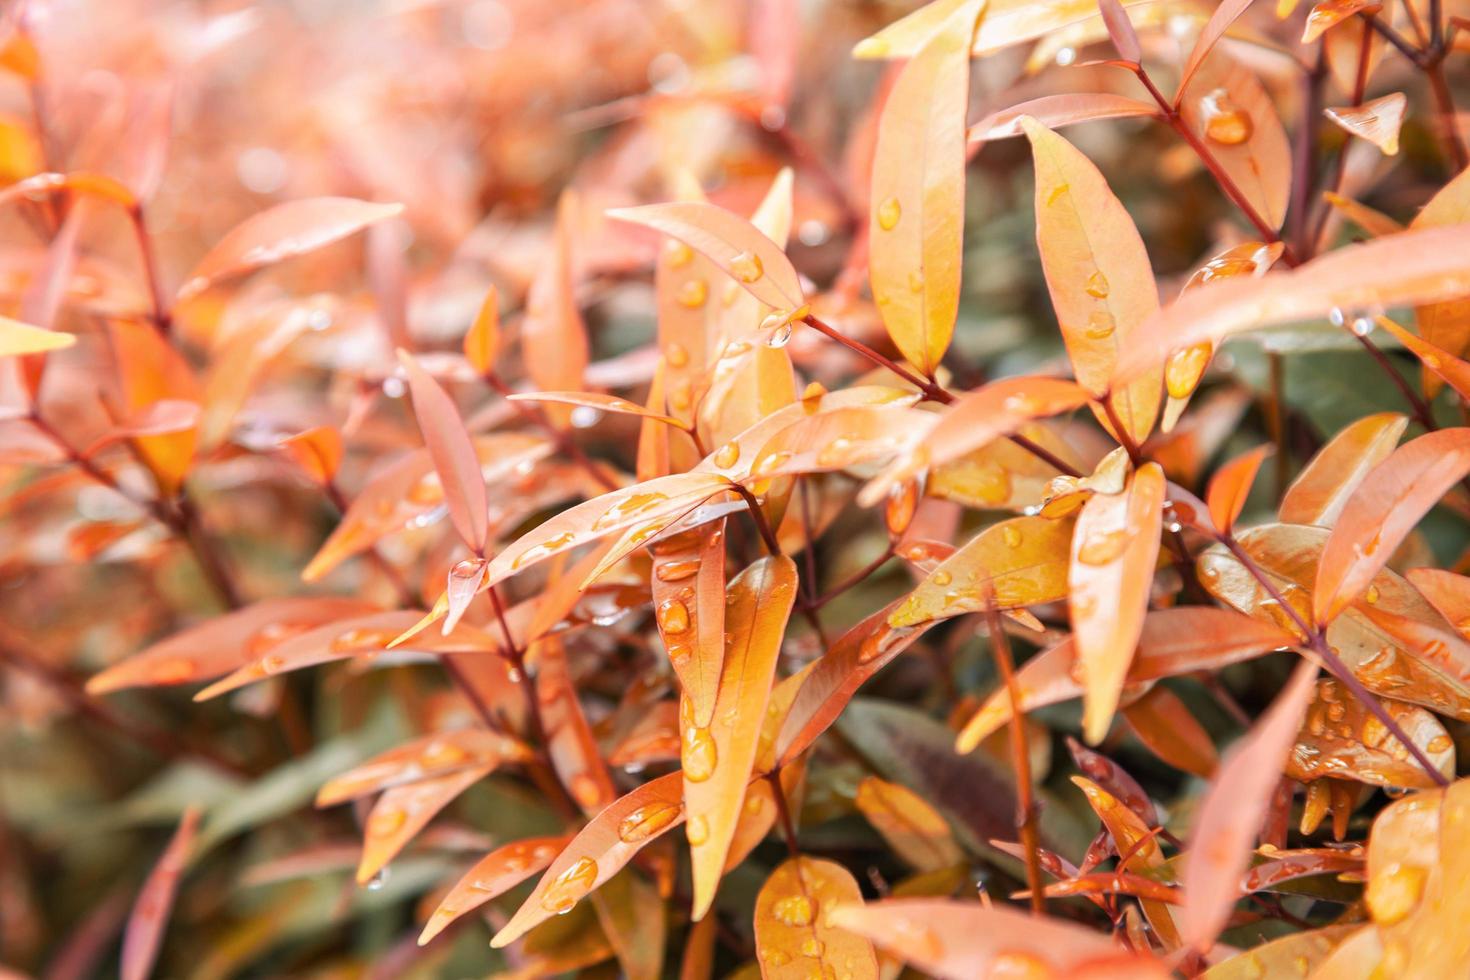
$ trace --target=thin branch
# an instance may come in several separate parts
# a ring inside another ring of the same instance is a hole
[[[1012,718],[1008,727],[1012,763],[1017,787],[1018,812],[1017,827],[1025,855],[1026,871],[1032,914],[1040,916],[1045,914],[1045,898],[1040,857],[1040,844],[1037,823],[1038,811],[1033,797],[1030,765],[1020,691],[1015,675],[1014,664],[1009,642],[991,597],[987,596],[985,613],[994,659],[1013,707]]]

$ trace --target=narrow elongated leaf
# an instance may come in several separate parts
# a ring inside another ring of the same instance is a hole
[[[511,394],[509,401],[539,403],[553,403],[589,407],[601,412],[629,415],[656,420],[682,428],[682,424],[679,420],[618,397],[595,392],[565,391],[542,391]]]
[[[975,34],[971,51],[976,55],[982,55],[1043,36],[1064,27],[1098,16],[1097,0],[1052,0],[1039,4],[1031,0],[992,0]],[[966,0],[935,0],[855,45],[853,56],[860,59],[895,59],[912,57],[954,12],[965,4]],[[1151,0],[1120,0],[1124,8],[1147,5]]]
[[[1089,744],[1097,744],[1107,733],[1144,623],[1160,542],[1165,481],[1159,465],[1150,463],[1138,469],[1123,495],[1095,495],[1083,506],[1072,540],[1068,584],[1070,588],[1069,606],[1084,689],[1084,735]]]
[[[721,272],[713,262],[676,237],[665,238],[655,263],[655,283],[657,310],[657,332],[670,413],[687,423],[693,421],[696,407],[696,389],[714,352],[710,294]],[[685,172],[678,182],[680,199],[702,203],[704,196],[696,180]]]
[[[1036,169],[1035,204],[1038,246],[1053,305],[1078,383],[1095,396],[1107,395],[1121,344],[1158,309],[1158,293],[1148,256],[1135,225],[1096,167],[1064,139],[1033,120],[1021,120],[1032,146]],[[1160,399],[1160,375],[1152,372],[1110,393],[1114,407],[1128,435],[1138,444],[1147,438],[1157,416]],[[1105,426],[1110,424],[1101,409],[1094,410]]]
[[[1356,106],[1324,109],[1324,114],[1333,122],[1350,134],[1357,136],[1375,145],[1386,155],[1397,155],[1399,148],[1399,133],[1407,106],[1407,97],[1400,92],[1377,98]]]
[[[1306,706],[1314,691],[1317,666],[1304,660],[1259,722],[1230,750],[1199,807],[1199,818],[1192,833],[1183,874],[1185,901],[1178,920],[1183,943],[1204,954],[1212,947],[1240,894],[1240,879],[1249,862],[1252,845],[1263,820]]]
[[[1408,331],[1385,316],[1377,316],[1375,321],[1421,361],[1427,377],[1433,377],[1449,385],[1462,399],[1470,399],[1470,363],[1436,346]]]
[[[857,808],[882,836],[891,848],[913,868],[921,872],[938,870],[958,864],[963,858],[946,821],[927,801],[902,785],[869,776],[858,785],[855,801]]]
[[[1470,226],[1420,228],[1335,250],[1287,272],[1271,273],[1259,279],[1234,279],[1189,292],[1151,316],[1122,348],[1113,381],[1129,381],[1155,368],[1169,353],[1207,342],[1217,344],[1235,334],[1278,324],[1326,317],[1334,308],[1346,311],[1440,302],[1470,293]]]
[[[480,375],[487,375],[494,370],[501,343],[498,290],[492,285],[483,301],[475,319],[466,333],[462,345],[465,356],[471,367]]]
[[[1290,934],[1241,952],[1212,966],[1201,975],[1201,980],[1256,980],[1263,976],[1310,976],[1312,969],[1322,962],[1356,929],[1363,928],[1354,924],[1344,924]]]
[[[1448,301],[1420,305],[1415,308],[1415,321],[1420,335],[1426,341],[1459,357],[1464,357],[1470,348],[1470,299],[1451,297]],[[1470,167],[1437,191],[1411,222],[1410,228],[1414,230],[1465,224],[1470,218]],[[1440,390],[1439,380],[1426,369],[1423,379],[1425,394],[1431,398]],[[1466,291],[1459,290],[1461,298]]]
[[[759,560],[731,581],[727,590],[725,629],[728,637],[712,721],[704,727],[694,722],[692,705],[681,705],[682,744],[681,757],[693,881],[692,917],[698,921],[709,909],[719,883],[759,745],[759,738],[787,621],[796,599],[797,574],[794,562],[778,554]]]
[[[969,91],[969,50],[977,18],[986,0],[975,0],[958,8],[905,66],[885,102],[880,121],[872,173],[869,233],[869,271],[873,295],[889,333],[901,353],[925,374],[932,377],[949,345],[958,309],[963,237],[966,108]]]
[[[571,677],[564,647],[560,638],[552,635],[539,641],[534,649],[538,668],[535,680],[536,694],[550,758],[557,775],[574,800],[589,817],[597,813],[616,799],[616,791],[600,754]]]
[[[1416,568],[1405,571],[1405,576],[1410,582],[1439,613],[1463,635],[1470,631],[1470,578],[1452,572],[1431,568]]]
[[[493,770],[493,766],[479,766],[389,788],[382,794],[372,808],[365,822],[363,852],[356,874],[357,884],[366,885],[444,808],[471,786]]]
[[[44,329],[5,317],[0,317],[0,357],[31,355],[70,347],[76,342],[73,334]]]
[[[833,911],[833,924],[867,937],[885,951],[942,980],[973,980],[978,977],[1001,976],[1036,977],[1076,975],[1086,966],[1120,958],[1126,958],[1130,976],[1152,980],[1170,975],[1161,963],[1123,956],[1107,937],[1077,925],[1052,918],[1035,917],[1013,909],[945,899],[902,898],[845,906]]]
[[[1122,712],[1131,731],[1153,754],[1175,768],[1208,779],[1213,773],[1219,759],[1210,735],[1182,700],[1166,687],[1156,686],[1123,708]]]
[[[714,205],[699,201],[680,202],[609,210],[608,215],[616,219],[647,226],[681,242],[701,253],[763,303],[782,311],[799,309],[804,303],[799,277],[783,250],[745,219]],[[700,293],[701,306],[710,292],[707,285]],[[691,300],[697,290],[690,289]]]
[[[1073,535],[1072,521],[1022,516],[990,526],[938,566],[889,617],[889,624],[896,628],[909,627],[934,620],[982,610],[989,604],[1000,610],[1059,601],[1068,595],[1068,571]]]
[[[1251,4],[1252,0],[1225,0],[1216,7],[1209,20],[1197,36],[1195,43],[1181,72],[1177,90],[1181,93],[1185,92],[1194,76],[1206,58],[1226,32]]]
[[[179,291],[178,300],[188,299],[222,280],[241,275],[288,258],[310,252],[355,233],[371,225],[399,215],[403,210],[402,204],[381,204],[340,197],[320,197],[283,203],[247,219],[224,236],[195,267]]]
[[[1206,147],[1262,221],[1275,230],[1284,220],[1291,188],[1291,149],[1282,122],[1266,90],[1251,71],[1218,52],[1215,57],[1200,64],[1188,89],[1181,89],[1177,101],[1183,121]]]
[[[453,401],[438,383],[407,352],[399,351],[399,360],[407,373],[415,411],[435,469],[439,476],[451,520],[464,543],[476,555],[483,551],[488,533],[488,501],[480,464],[473,442]]]
[[[1137,63],[1141,60],[1141,50],[1136,32],[1126,12],[1117,0],[1100,0],[1100,12],[1110,38],[1119,56],[1126,61]]]
[[[726,620],[725,521],[720,520],[654,544],[650,583],[657,627],[685,697],[689,701],[694,724],[707,727],[712,721],[725,653]]]
[[[1380,413],[1359,419],[1334,436],[1302,471],[1283,496],[1279,510],[1280,521],[1287,523],[1331,526],[1366,475],[1392,453],[1408,424],[1408,417],[1394,413]]]
[[[1328,623],[1365,591],[1394,551],[1423,516],[1455,484],[1470,472],[1470,429],[1456,428],[1429,433],[1406,444],[1369,472],[1345,506],[1323,550],[1313,591],[1313,615],[1319,624]]]
[[[505,762],[526,762],[535,757],[530,749],[512,737],[482,728],[464,728],[418,739],[383,753],[330,780],[317,794],[315,806],[325,807],[401,785],[472,768],[496,767]]]
[[[1263,460],[1276,450],[1271,445],[1262,445],[1232,460],[1219,469],[1212,478],[1207,491],[1206,500],[1214,526],[1223,533],[1230,533],[1243,508]]]
[[[1123,872],[1154,872],[1165,866],[1165,858],[1152,828],[1148,827],[1137,814],[1097,784],[1083,777],[1073,776],[1071,781],[1082,790],[1088,802],[1113,839],[1114,848],[1121,857],[1117,869]],[[1151,926],[1166,950],[1177,948],[1180,940],[1171,909],[1157,898],[1144,898],[1142,906]]]
[[[417,940],[420,946],[426,944],[457,919],[499,896],[533,875],[544,870],[572,838],[563,836],[551,836],[525,839],[506,844],[490,852],[467,871],[440,901]]]
[[[1139,684],[1200,670],[1216,669],[1294,644],[1294,636],[1280,627],[1230,611],[1208,607],[1180,607],[1148,613],[1127,676],[1127,684]],[[1076,676],[1076,638],[1070,636],[1027,661],[1017,672],[1016,682],[1024,712],[1083,695],[1083,688]],[[1008,690],[1002,686],[990,697],[962,731],[956,743],[960,751],[971,751],[1014,716]]]
[[[1014,434],[1031,421],[1068,412],[1088,402],[1089,395],[1081,386],[1065,380],[1039,377],[1018,377],[995,381],[959,398],[930,426],[916,428],[905,450],[893,464],[864,488],[858,500],[865,506],[874,506],[897,484],[913,478],[926,468],[942,466],[1007,435]]]
[[[971,144],[1023,135],[1022,119],[1029,116],[1050,130],[1090,121],[1119,118],[1158,117],[1160,113],[1156,105],[1108,92],[1081,92],[1039,97],[990,114],[969,129],[967,137]]]
[[[123,980],[145,980],[151,974],[173,906],[180,879],[187,866],[201,814],[197,807],[189,807],[184,813],[177,830],[150,873],[139,893],[125,928],[120,972]]]
[[[1396,234],[1404,230],[1404,224],[1375,209],[1340,194],[1328,191],[1322,193],[1323,200],[1344,218],[1356,225],[1370,236],[1377,237]]]
[[[266,654],[270,649],[300,633],[320,625],[368,613],[375,607],[362,600],[332,597],[299,597],[263,600],[189,628],[160,641],[92,677],[87,684],[88,693],[96,696],[131,687],[175,685],[203,681],[223,676]]]
[[[522,354],[527,374],[537,387],[547,390],[576,390],[582,387],[589,356],[587,335],[576,297],[577,269],[573,252],[578,222],[578,196],[568,189],[559,201],[550,257],[542,266],[530,289],[526,316],[521,329]],[[566,424],[571,410],[554,407],[546,411],[557,424]]]
[[[860,621],[839,638],[826,653],[795,678],[801,678],[775,742],[776,758],[783,767],[795,760],[831,725],[864,682],[919,638],[928,627],[891,627],[888,621],[898,606],[897,601]]]
[[[506,946],[540,923],[571,910],[584,896],[613,876],[646,845],[684,821],[681,774],[676,772],[654,779],[615,801],[591,820],[557,856],[520,909],[490,942],[495,948]]]
[[[764,980],[807,980],[815,970],[818,976],[837,975],[838,969],[855,980],[877,980],[879,973],[876,955],[869,939],[834,925],[833,917],[842,907],[861,902],[861,890],[850,872],[839,863],[808,857],[795,857],[781,864],[769,877],[756,898],[754,921],[756,951]]]

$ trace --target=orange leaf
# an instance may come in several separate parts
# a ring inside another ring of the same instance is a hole
[[[1091,744],[1096,744],[1107,734],[1145,619],[1160,542],[1165,484],[1163,473],[1156,463],[1147,463],[1136,472],[1123,495],[1094,495],[1081,510],[1072,540],[1068,584],[1070,588],[1069,606],[1084,690],[1084,737]]]
[[[484,376],[493,373],[500,348],[501,339],[498,289],[492,285],[483,301],[474,321],[465,335],[462,346],[466,359],[477,374]]]
[[[1436,346],[1408,331],[1385,316],[1380,315],[1375,318],[1376,322],[1420,360],[1426,373],[1426,377],[1432,376],[1448,384],[1463,399],[1470,399],[1470,363]]]
[[[1393,413],[1380,413],[1359,419],[1336,434],[1308,464],[1283,496],[1279,511],[1280,520],[1285,523],[1330,526],[1336,522],[1344,507],[1366,475],[1392,453],[1408,423],[1406,416]]]
[[[1206,496],[1206,500],[1212,522],[1220,532],[1229,534],[1244,507],[1256,476],[1263,461],[1276,450],[1272,445],[1263,445],[1245,453],[1221,467],[1211,479]]]
[[[774,870],[757,895],[754,914],[755,943],[763,980],[807,980],[814,972],[820,976],[835,975],[839,968],[856,980],[878,980],[878,962],[870,940],[833,924],[830,911],[861,901],[861,890],[849,871],[836,862],[800,856],[791,858]]]
[[[989,604],[1000,610],[1058,601],[1068,594],[1067,572],[1073,532],[1072,521],[1023,516],[993,524],[936,567],[888,618],[891,627],[909,627],[952,616],[984,610]]]
[[[1428,600],[1431,605],[1463,635],[1470,631],[1470,578],[1447,571],[1431,568],[1417,568],[1406,571],[1405,576],[1416,589]]]
[[[1237,278],[1191,291],[1150,317],[1122,348],[1113,381],[1124,382],[1152,370],[1172,352],[1207,342],[1216,344],[1237,333],[1284,323],[1325,317],[1334,309],[1346,311],[1438,302],[1470,294],[1470,226],[1416,229],[1335,250],[1289,271],[1270,274],[1258,279]]]
[[[473,554],[482,554],[488,535],[488,500],[476,449],[453,401],[433,377],[426,372],[410,354],[400,349],[398,357],[407,374],[415,412],[435,469],[439,475],[450,517],[461,539]]]
[[[1283,125],[1269,96],[1253,72],[1219,53],[1199,66],[1188,89],[1181,89],[1176,99],[1183,121],[1205,146],[1264,223],[1274,229],[1280,228],[1285,216],[1291,185],[1291,149]]]
[[[1249,863],[1252,847],[1279,779],[1300,721],[1314,690],[1317,667],[1309,661],[1301,661],[1281,693],[1260,720],[1229,752],[1196,812],[1200,814],[1191,836],[1182,878],[1185,902],[1177,920],[1184,943],[1201,953],[1209,952],[1241,893],[1241,878]]]
[[[1128,684],[1139,684],[1198,670],[1216,669],[1295,644],[1293,635],[1274,625],[1227,610],[1192,606],[1153,611],[1147,615],[1127,677]],[[1083,689],[1076,677],[1076,637],[1068,637],[1027,661],[1017,672],[1016,680],[1025,712],[1082,695]],[[1009,692],[1003,687],[995,692],[963,729],[957,741],[958,751],[969,752],[1008,722],[1013,715]]]
[[[1395,234],[1403,231],[1404,227],[1401,223],[1377,210],[1345,196],[1329,191],[1324,191],[1322,195],[1324,201],[1343,217],[1357,225],[1370,236],[1377,237]]]
[[[1375,0],[1320,0],[1309,12],[1305,21],[1301,40],[1301,44],[1309,44],[1315,41],[1329,29],[1371,6],[1376,6]]]
[[[784,311],[795,310],[803,305],[803,296],[798,275],[783,250],[746,220],[719,207],[699,200],[608,210],[608,216],[624,221],[644,225],[680,241],[704,255],[764,304]],[[697,291],[701,306],[710,292],[707,284],[703,291],[686,286],[691,302]]]
[[[1040,377],[1017,377],[997,380],[960,397],[929,426],[916,426],[905,450],[893,464],[864,488],[858,499],[865,506],[872,506],[881,501],[894,485],[913,478],[922,470],[952,462],[1003,437],[1016,433],[1033,420],[1067,412],[1087,403],[1089,393],[1070,381]]]
[[[87,682],[87,693],[98,696],[131,687],[175,685],[202,681],[222,676],[269,652],[271,648],[313,627],[369,612],[374,606],[363,600],[323,596],[268,599],[216,617],[160,641],[95,675]]]
[[[318,792],[315,801],[316,807],[326,807],[398,786],[473,768],[494,768],[505,762],[526,762],[536,758],[529,748],[512,737],[478,727],[459,729],[417,739],[383,753],[328,781]]]
[[[1122,709],[1125,720],[1136,737],[1156,756],[1174,768],[1208,779],[1213,773],[1218,762],[1216,749],[1208,733],[1181,699],[1166,687],[1156,686]]]
[[[1456,428],[1431,432],[1404,445],[1368,473],[1344,508],[1322,552],[1313,593],[1313,615],[1319,624],[1328,623],[1365,591],[1389,557],[1429,509],[1470,471],[1470,428]]]
[[[507,399],[517,402],[544,402],[589,407],[601,412],[630,415],[658,421],[684,429],[684,425],[680,420],[618,397],[594,392],[568,391],[538,391],[511,394]]]
[[[1081,92],[1044,96],[1023,102],[1009,108],[992,113],[970,128],[967,135],[969,142],[974,143],[1020,136],[1023,132],[1022,119],[1028,115],[1050,130],[1079,123],[1106,119],[1144,117],[1157,118],[1161,113],[1156,105],[1108,92]]]
[[[577,272],[573,252],[578,220],[578,197],[574,191],[566,190],[559,201],[551,255],[542,265],[530,288],[526,314],[521,327],[522,357],[527,375],[537,387],[549,390],[576,390],[582,387],[589,356],[586,330],[576,299]],[[569,410],[547,409],[549,418],[563,426],[570,416]]]
[[[365,885],[394,858],[435,815],[472,785],[496,768],[492,765],[468,768],[389,788],[377,800],[365,821],[363,853],[355,875],[358,885]]]
[[[1372,100],[1357,106],[1324,109],[1324,114],[1333,122],[1349,133],[1357,136],[1375,145],[1386,155],[1397,155],[1399,148],[1399,134],[1407,104],[1407,97],[1401,91]]]
[[[402,204],[381,204],[340,197],[319,197],[283,203],[249,218],[225,235],[198,263],[178,293],[177,299],[181,302],[203,291],[219,281],[244,274],[291,257],[307,253],[349,236],[373,224],[398,215],[404,210]]]
[[[694,725],[709,726],[714,712],[725,653],[726,621],[725,523],[723,519],[654,544],[650,583],[657,627],[690,709]]]
[[[869,775],[859,783],[855,798],[856,807],[904,861],[920,872],[933,871],[961,863],[963,856],[944,817],[922,797],[903,786]]]
[[[1096,783],[1081,776],[1071,776],[1072,782],[1083,790],[1088,802],[1107,830],[1120,857],[1117,870],[1124,872],[1156,872],[1164,867],[1165,859],[1153,828],[1147,826],[1137,814]],[[1163,902],[1156,898],[1146,898],[1141,901],[1145,915],[1166,950],[1176,949],[1180,942],[1173,911]]]
[[[1059,919],[1038,917],[1008,908],[983,906],[976,902],[941,899],[902,898],[844,906],[832,911],[833,924],[870,938],[885,951],[942,980],[974,980],[981,977],[1038,977],[1080,975],[1080,968],[1121,955],[1108,936]],[[1131,972],[1122,974],[1146,980],[1161,980],[1170,974],[1162,965],[1141,957],[1129,961]]]
[[[872,292],[890,336],[901,353],[924,374],[932,377],[949,345],[958,310],[962,254],[966,152],[965,116],[969,90],[969,49],[984,0],[960,5],[905,65],[884,104],[880,121],[871,180],[869,238],[869,273]]]
[[[727,590],[725,630],[728,636],[711,725],[701,726],[694,721],[692,703],[681,702],[682,747],[681,757],[692,864],[693,895],[691,916],[697,921],[709,910],[720,880],[758,748],[758,742],[786,625],[796,597],[797,575],[795,564],[783,555],[762,558],[731,581]]]
[[[1464,357],[1470,347],[1470,300],[1463,298],[1467,290],[1459,289],[1455,299],[1418,306],[1415,310],[1415,319],[1419,334],[1425,340],[1459,357]],[[1409,227],[1415,230],[1470,223],[1470,168],[1466,168],[1438,191],[1413,219]],[[1439,380],[1426,369],[1423,380],[1425,394],[1431,398],[1439,391]]]
[[[123,939],[120,973],[123,980],[145,980],[151,974],[174,901],[180,879],[187,866],[201,812],[196,806],[190,806],[183,814],[178,828],[141,888],[128,920]]]
[[[532,649],[538,667],[535,679],[536,694],[550,758],[557,775],[577,804],[590,816],[603,809],[616,798],[616,793],[584,713],[569,671],[564,647],[559,636],[543,638]]]
[[[508,945],[542,922],[571,910],[580,900],[619,871],[642,847],[683,822],[682,775],[676,771],[646,783],[620,798],[590,820],[555,859],[521,907],[490,942],[496,949]]]
[[[1107,396],[1119,348],[1158,307],[1158,293],[1148,256],[1135,225],[1096,167],[1064,139],[1033,120],[1021,120],[1032,146],[1036,172],[1035,206],[1037,242],[1051,299],[1078,383],[1095,396]],[[1141,443],[1152,429],[1160,403],[1159,374],[1151,373],[1111,393],[1112,403],[1134,443]],[[1095,407],[1099,419],[1108,427],[1107,416]]]
[[[294,462],[313,481],[322,485],[331,483],[343,458],[344,448],[340,431],[330,426],[316,426],[283,439],[277,444],[277,448]]]
[[[1050,0],[1042,5],[1030,0],[991,0],[975,34],[971,51],[976,55],[983,55],[1048,34],[1054,31],[1098,16],[1098,0]],[[911,58],[955,11],[970,0],[934,0],[855,45],[853,56],[860,59]],[[1146,6],[1151,0],[1122,0],[1122,7]]]
[[[919,638],[927,628],[890,627],[888,621],[899,605],[895,602],[865,618],[840,637],[824,655],[790,680],[801,678],[776,739],[775,750],[780,766],[790,764],[824,731],[831,725],[864,682]]]
[[[418,945],[426,944],[457,919],[499,896],[533,875],[545,869],[572,838],[566,835],[523,839],[503,845],[488,853],[462,876],[440,901],[418,938]]]
[[[1197,35],[1195,43],[1180,75],[1176,90],[1181,94],[1187,90],[1190,82],[1206,58],[1231,26],[1251,4],[1252,0],[1225,0],[1215,8],[1209,20]]]

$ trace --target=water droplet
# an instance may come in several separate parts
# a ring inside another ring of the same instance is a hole
[[[1099,310],[1090,314],[1084,333],[1088,338],[1096,340],[1105,339],[1112,336],[1116,329],[1116,321],[1113,315],[1107,311]]]
[[[788,321],[777,326],[765,342],[766,346],[775,349],[784,348],[789,342],[793,332],[793,325]]]
[[[383,868],[378,871],[365,883],[365,887],[371,891],[379,891],[385,886],[389,872],[387,868]]]
[[[1419,904],[1427,876],[1427,870],[1421,866],[1393,863],[1369,880],[1364,896],[1375,923],[1381,927],[1391,926],[1405,919]]]
[[[802,927],[808,925],[813,920],[814,910],[811,900],[802,894],[796,894],[783,897],[775,902],[772,909],[773,914],[777,920],[790,927]]]
[[[1166,387],[1170,396],[1177,399],[1187,398],[1194,391],[1208,364],[1212,355],[1212,345],[1207,342],[1176,351],[1168,358],[1165,368]]]
[[[676,294],[676,299],[679,304],[690,309],[698,309],[704,305],[708,297],[708,284],[702,279],[691,279],[682,284]]]
[[[667,582],[683,581],[697,574],[700,564],[699,559],[681,559],[661,563],[656,570],[656,574],[660,581]]]
[[[1088,279],[1085,286],[1085,291],[1094,298],[1104,298],[1108,296],[1110,291],[1109,283],[1102,271],[1095,271]]]
[[[1060,200],[1070,192],[1070,186],[1066,183],[1057,183],[1048,193],[1046,200],[1047,206],[1054,206],[1058,204]]]
[[[941,587],[948,586],[952,581],[952,574],[944,569],[940,569],[934,573],[931,580],[934,585]]]
[[[665,360],[669,366],[677,369],[685,367],[689,362],[689,353],[683,345],[676,342],[671,342],[665,346],[664,351]]]
[[[440,769],[462,764],[470,759],[470,754],[462,748],[452,742],[435,740],[426,747],[420,757],[424,767],[428,769]]]
[[[757,282],[764,274],[763,262],[757,254],[746,251],[736,255],[730,262],[730,270],[740,282],[748,284]]]
[[[589,892],[595,883],[598,875],[598,867],[593,859],[583,856],[566,869],[554,880],[541,897],[540,904],[544,910],[558,915],[568,913],[581,898]]]
[[[1452,739],[1446,735],[1440,735],[1434,737],[1427,743],[1426,747],[1429,752],[1436,753],[1441,753],[1447,751],[1452,747],[1453,743]]]
[[[879,226],[884,231],[892,230],[898,223],[901,217],[902,211],[901,205],[897,198],[890,196],[882,201],[879,205],[876,213]]]
[[[681,758],[685,779],[691,782],[704,782],[713,775],[718,761],[718,750],[712,735],[707,727],[690,725],[685,727],[681,750]]]
[[[692,261],[694,253],[688,245],[675,239],[670,239],[665,242],[664,249],[665,258],[669,266],[675,268],[683,267]]]
[[[733,441],[725,444],[716,452],[713,460],[716,466],[723,469],[727,469],[735,465],[740,456],[740,446]]]
[[[1058,66],[1065,67],[1072,65],[1075,61],[1076,57],[1076,50],[1070,47],[1063,47],[1058,49],[1054,57],[1055,62]]]
[[[1379,600],[1381,594],[1379,588],[1375,585],[1370,584],[1364,595],[1365,601],[1369,604],[1376,604]]]
[[[1253,122],[1250,115],[1234,104],[1225,88],[1216,88],[1200,99],[1200,108],[1204,123],[1206,137],[1213,142],[1227,146],[1234,146],[1246,142],[1253,133]]]
[[[681,808],[675,804],[658,802],[644,805],[634,810],[622,819],[618,828],[618,837],[626,843],[635,843],[647,840],[671,825],[680,816]]]
[[[1371,317],[1365,316],[1358,316],[1353,319],[1351,329],[1356,336],[1365,337],[1372,333],[1375,326],[1375,322]]]
[[[825,947],[823,943],[814,937],[809,937],[803,941],[800,951],[803,956],[813,958],[819,957],[823,954]]]
[[[1329,312],[1329,322],[1332,326],[1340,328],[1346,324],[1346,313],[1339,307],[1333,307]]]
[[[370,816],[366,825],[366,831],[369,836],[376,837],[383,837],[391,835],[404,826],[407,818],[405,813],[402,809],[394,807],[385,810],[375,809]]]
[[[1125,528],[1106,531],[1096,531],[1088,535],[1078,550],[1077,560],[1084,564],[1098,566],[1107,564],[1121,555],[1130,540],[1130,536]]]
[[[688,821],[686,827],[686,836],[691,845],[697,847],[703,845],[709,838],[708,822],[703,815],[694,815]]]
[[[908,289],[912,292],[917,293],[923,291],[925,284],[925,279],[923,273],[916,269],[910,271],[907,278]]]
[[[1013,525],[1007,524],[1002,527],[1002,537],[1005,544],[1011,548],[1016,548],[1021,544],[1023,539],[1020,531]]]
[[[679,634],[687,631],[690,626],[690,615],[687,607],[680,599],[672,598],[660,603],[655,614],[660,630],[665,634]]]

